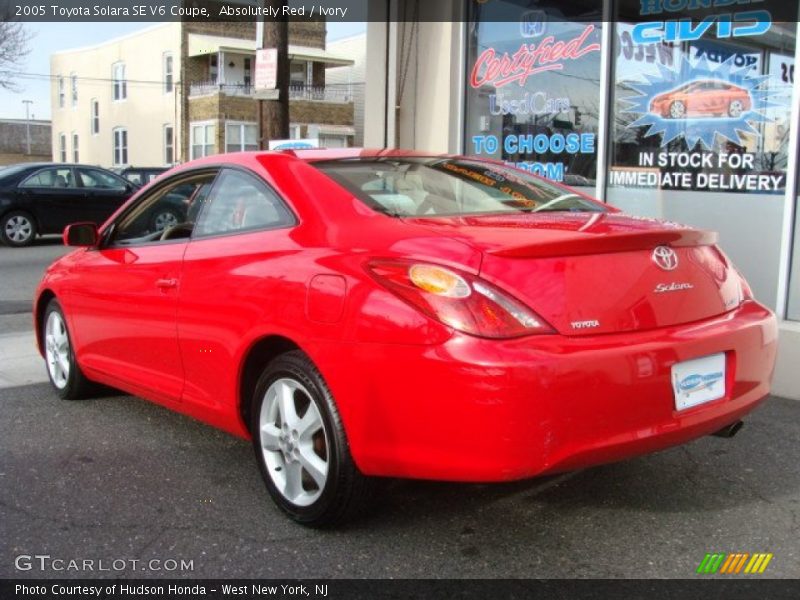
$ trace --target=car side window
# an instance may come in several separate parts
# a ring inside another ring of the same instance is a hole
[[[41,170],[29,177],[21,183],[19,187],[26,188],[77,188],[72,168],[53,168]]]
[[[77,169],[84,188],[108,190],[121,191],[127,190],[127,185],[123,180],[112,175],[96,169]]]
[[[194,237],[199,237],[283,227],[293,225],[295,221],[292,214],[277,195],[263,182],[253,175],[233,169],[224,169],[216,181],[195,229]]]
[[[199,213],[203,200],[214,181],[217,172],[205,172],[201,174],[185,175],[140,198],[135,204],[116,224],[111,244],[127,246],[148,243],[156,243],[191,237],[194,227],[194,221]]]
[[[127,180],[137,185],[141,186],[143,182],[142,178],[142,174],[137,172],[131,172],[124,175]]]

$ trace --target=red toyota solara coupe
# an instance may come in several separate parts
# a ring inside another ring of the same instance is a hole
[[[666,222],[629,216],[567,188],[491,161],[397,151],[315,150],[280,153],[241,153],[204,158],[176,168],[139,192],[100,228],[80,223],[66,229],[65,242],[78,248],[49,267],[34,299],[38,343],[56,392],[66,400],[85,396],[95,381],[136,394],[251,440],[272,499],[295,520],[312,526],[336,523],[358,512],[377,476],[482,482],[514,480],[621,459],[680,444],[707,434],[733,435],[745,415],[767,396],[776,352],[776,322],[772,313],[754,300],[746,282],[716,245],[715,234]],[[177,194],[184,200],[187,220],[155,231],[149,218],[160,202],[174,203]]]

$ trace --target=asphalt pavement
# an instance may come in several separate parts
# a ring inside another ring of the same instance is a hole
[[[77,402],[60,401],[45,383],[0,389],[0,577],[246,577],[307,578],[352,577],[434,578],[705,577],[694,573],[707,552],[767,552],[775,555],[763,577],[800,577],[800,468],[800,402],[773,398],[749,417],[743,430],[732,440],[708,437],[678,448],[632,460],[562,475],[509,484],[477,485],[385,480],[371,510],[344,530],[315,531],[293,524],[272,504],[260,478],[250,444],[135,397],[115,395]],[[66,250],[53,243],[24,250],[0,249],[0,309],[0,376],[7,359],[23,351],[19,336],[31,336],[29,314],[12,302],[28,302],[45,264]],[[92,560],[93,570],[55,570],[53,566],[68,566],[70,560]],[[26,364],[44,380],[41,358],[33,354]],[[166,570],[171,561],[191,561],[192,569]],[[50,559],[22,559],[39,555]]]
[[[766,576],[800,577],[799,531],[800,497],[800,402],[773,398],[748,419],[745,427],[734,439],[704,438],[688,445],[649,456],[559,476],[511,484],[475,485],[387,480],[370,512],[349,527],[338,531],[314,531],[290,522],[274,507],[260,479],[250,444],[140,399],[123,395],[73,402],[59,400],[45,384],[0,390],[0,577],[102,576],[109,573],[15,571],[17,555],[48,555],[68,559],[193,561],[193,571],[181,573],[124,569],[114,576],[279,577],[406,577],[438,578],[693,577],[706,552],[773,552]]]

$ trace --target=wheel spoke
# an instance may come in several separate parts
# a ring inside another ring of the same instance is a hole
[[[328,463],[320,458],[314,451],[312,443],[304,443],[299,446],[299,452],[298,454],[300,463],[305,471],[310,475],[317,485],[320,490],[324,487],[327,477]]]
[[[61,353],[57,353],[57,362],[63,376],[66,377],[69,372],[69,363],[67,357]]]
[[[53,379],[57,381],[63,378],[63,373],[59,362],[54,355],[50,361],[51,369],[51,374],[53,377]]]
[[[280,451],[279,441],[280,429],[273,423],[268,423],[261,426],[261,437],[262,447],[266,450],[273,452],[277,452]]]
[[[284,469],[285,475],[285,486],[283,492],[287,499],[294,501],[303,493],[302,482],[302,465],[298,462],[287,462]]]
[[[296,410],[294,400],[294,396],[295,388],[286,383],[282,383],[277,391],[278,395],[278,406],[281,417],[283,423],[287,425],[291,428],[295,428],[299,420]]]

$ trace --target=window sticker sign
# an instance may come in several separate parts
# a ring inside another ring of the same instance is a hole
[[[555,18],[545,10],[518,10],[518,23],[510,20],[511,8],[492,3],[481,7],[481,17],[487,11],[507,9],[503,22],[479,19],[471,34],[468,51],[466,150],[468,154],[502,160],[507,164],[550,179],[576,185],[593,186],[596,172],[600,51],[603,22],[565,22],[562,16]]]
[[[619,0],[617,15],[627,14],[629,22],[616,23],[615,104],[612,125],[611,165],[607,181],[611,187],[696,191],[777,194],[785,189],[788,154],[788,129],[792,85],[780,75],[788,72],[794,48],[785,41],[794,37],[795,23],[785,21],[796,20],[797,3],[774,0],[711,0],[699,3],[692,0]]]

